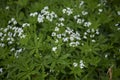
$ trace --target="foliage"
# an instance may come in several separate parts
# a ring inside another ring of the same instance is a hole
[[[120,31],[120,6],[114,4],[119,2],[119,0],[115,1],[97,0],[99,1],[93,0],[39,0],[5,0],[7,1],[2,1],[2,5],[0,7],[0,65],[0,80],[107,80],[111,78],[111,76],[113,80],[120,80],[120,67],[119,63],[120,59],[120,35],[119,37]]]

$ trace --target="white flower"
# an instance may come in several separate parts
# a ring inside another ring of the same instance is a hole
[[[80,59],[80,65],[79,65],[82,70],[85,66],[82,59],[81,61]]]
[[[79,5],[79,9],[84,3],[84,1],[81,1]]]
[[[120,11],[117,11],[117,13],[120,17]]]
[[[74,37],[70,36],[70,40],[73,41],[74,39]]]
[[[37,20],[39,23],[42,23],[44,19],[44,16],[40,14],[39,13]]]
[[[25,26],[30,26],[30,24],[28,23],[23,23],[22,25],[23,29]]]
[[[0,68],[0,73],[4,72],[3,71],[3,68]]]
[[[67,8],[62,10],[63,14],[65,14],[65,12],[68,16],[72,14],[73,13],[73,9],[70,9],[68,6]]]
[[[53,31],[51,36],[54,36],[52,37],[56,36],[56,33],[54,32]]]
[[[84,35],[83,38],[86,39],[87,39],[87,36]]]
[[[82,10],[82,15],[87,15],[88,13],[89,12],[83,11]]]
[[[10,41],[8,43],[9,45],[13,43],[14,42]]]
[[[77,19],[77,23],[80,24],[84,22],[84,19]]]
[[[78,46],[80,44],[77,40],[76,42],[76,46]]]
[[[87,32],[84,32],[84,35],[87,35]]]
[[[93,32],[94,34],[95,31],[92,27],[91,32]]]
[[[57,49],[57,47],[53,47],[52,50],[53,51],[55,52]]]
[[[81,16],[79,15],[75,15],[74,18],[75,20],[79,18]]]
[[[94,38],[95,37],[94,33],[93,35],[90,35],[90,38]]]
[[[59,31],[59,28],[57,27],[55,27],[55,31]]]
[[[66,20],[63,18],[59,18],[59,22],[60,20],[61,22]]]
[[[68,37],[64,38],[63,37],[63,42],[67,42],[68,41]]]
[[[87,29],[87,32],[90,33],[90,29]]]
[[[23,34],[23,35],[20,36],[20,38],[25,38],[27,36]]]
[[[0,37],[2,37],[3,33],[1,31],[0,33]]]
[[[104,10],[102,9],[98,9],[99,12],[102,12]]]
[[[62,12],[65,13],[66,13],[66,9],[63,9]]]
[[[74,47],[76,46],[76,42],[71,42],[70,41],[69,46]]]
[[[9,10],[9,6],[6,6],[5,9],[8,10]]]
[[[108,54],[105,54],[105,58],[109,57],[108,56]]]
[[[13,48],[10,50],[11,52],[15,50],[15,48]]]
[[[55,41],[55,43],[58,43],[59,42],[57,38]]]
[[[57,38],[61,39],[59,38],[61,38],[61,34],[57,34]]]
[[[49,8],[50,7],[46,6],[45,5],[44,10],[48,10]]]
[[[85,21],[84,26],[88,27],[93,23],[90,22],[86,22]]]
[[[78,63],[74,62],[73,65],[75,67],[79,66],[78,65]]]
[[[30,16],[33,17],[34,17],[38,15],[38,12],[33,12],[35,13],[30,13]]]
[[[93,43],[96,42],[94,39],[92,41]]]
[[[116,29],[119,30],[120,30],[120,28]]]
[[[6,45],[4,43],[0,43],[0,46],[3,47]]]

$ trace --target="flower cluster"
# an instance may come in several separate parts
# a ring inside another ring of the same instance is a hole
[[[43,8],[40,13],[36,12],[32,13],[30,13],[30,16],[34,17],[38,15],[37,19],[38,23],[43,23],[44,21],[44,19],[46,19],[51,22],[52,22],[54,18],[57,18],[57,14],[56,16],[55,12],[52,11],[52,12],[49,11],[49,7],[47,6]]]
[[[26,27],[30,26],[30,24],[28,23],[23,23],[21,27],[17,27],[17,20],[16,22],[15,18],[10,18],[12,19],[8,21],[8,26],[5,28],[0,28],[0,46],[3,47],[14,44],[15,42],[16,44],[16,40],[20,38],[21,38],[21,39],[26,37],[26,34],[25,36],[23,28]],[[15,57],[16,55],[16,54],[22,52],[22,49],[16,50],[14,47],[10,49],[10,53],[11,52],[15,51]]]
[[[73,9],[72,9],[68,7],[62,10],[63,14],[67,14],[68,16],[72,14],[73,13]]]
[[[78,67],[78,64],[79,66],[82,70],[85,66],[84,62],[82,61],[84,60],[80,60],[79,64],[76,62],[73,63],[74,68],[75,67]]]

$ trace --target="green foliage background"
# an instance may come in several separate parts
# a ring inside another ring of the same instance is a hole
[[[120,15],[117,14],[117,11],[120,11],[120,4],[119,6],[120,1],[118,0],[108,0],[104,6],[104,2],[105,1],[101,2],[98,0],[84,0],[86,4],[84,8],[80,9],[74,5],[78,6],[80,2],[80,0],[0,0],[0,28],[4,28],[8,25],[8,21],[12,18],[15,18],[18,22],[16,26],[21,27],[22,24],[26,22],[30,23],[30,27],[26,27],[24,28],[24,32],[27,36],[25,38],[21,39],[19,37],[15,37],[15,41],[13,45],[7,45],[7,43],[5,40],[6,46],[4,47],[0,47],[0,68],[4,68],[2,73],[0,73],[0,80],[108,80],[109,78],[109,73],[107,74],[109,68],[113,69],[112,70],[112,79],[115,80],[119,80],[120,78],[120,63],[119,65],[120,57],[120,30],[117,29],[120,27]],[[88,40],[83,40],[84,46],[79,46],[75,48],[71,47],[69,47],[60,41],[57,45],[58,47],[58,52],[55,53],[51,51],[51,48],[55,45],[53,36],[51,38],[51,34],[54,30],[55,25],[57,21],[57,19],[51,22],[47,21],[47,20],[43,23],[38,24],[35,18],[33,18],[29,17],[30,13],[35,12],[40,12],[45,6],[49,6],[50,10],[50,11],[54,11],[59,17],[64,17],[66,21],[65,24],[71,28],[75,30],[81,30],[82,34],[84,34],[84,28],[80,25],[79,27],[72,18],[73,15],[79,14],[82,10],[85,10],[91,13],[84,17],[84,18],[92,22],[91,28],[97,29],[97,27],[100,31],[100,35],[99,35],[94,39],[96,39],[96,43],[91,43],[88,38]],[[21,53],[20,53],[18,58],[17,59],[14,55],[15,52],[10,52],[11,47],[20,48],[25,48],[25,50]],[[74,9],[74,11],[72,15],[68,17],[67,15],[63,15],[62,13],[62,9],[67,7],[71,7],[70,8]],[[85,60],[85,65],[86,67],[82,69],[79,67],[74,67],[73,64],[74,62],[78,62],[82,59],[84,62]],[[96,7],[100,2],[102,6],[99,7],[103,9],[103,13],[99,15],[98,14],[98,7]],[[7,10],[5,9],[6,5],[7,6],[11,7]],[[118,22],[119,26],[115,26]],[[105,56],[107,53],[107,59]]]

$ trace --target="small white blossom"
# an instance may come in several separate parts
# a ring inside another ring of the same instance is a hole
[[[90,29],[87,29],[87,32],[90,33]]]
[[[70,40],[73,41],[74,41],[74,37],[70,36]]]
[[[54,36],[52,37],[56,36],[56,33],[54,32],[53,31],[51,36]]]
[[[55,27],[55,31],[59,31],[59,28],[57,27]]]
[[[74,62],[73,65],[75,67],[79,66],[78,65],[78,63]]]
[[[81,1],[79,5],[79,9],[84,3],[84,1]]]
[[[105,57],[106,59],[108,56],[108,54],[106,54]]]
[[[60,20],[61,22],[66,20],[63,18],[59,18],[59,22]]]
[[[30,25],[29,23],[23,23],[22,26],[23,28],[27,26],[31,26]]]
[[[10,50],[11,52],[15,50],[15,48],[13,48]]]
[[[57,38],[61,39],[59,38],[61,38],[61,34],[57,34]]]
[[[58,43],[59,42],[57,38],[55,41],[55,43]]]
[[[30,13],[30,16],[33,17],[34,17],[38,15],[38,12],[33,12],[35,13]]]
[[[81,16],[79,15],[75,15],[74,18],[75,20],[79,18]]]
[[[95,37],[94,33],[93,35],[90,35],[90,38],[94,38]]]
[[[84,35],[87,35],[87,32],[84,32]]]
[[[82,15],[87,15],[88,13],[89,12],[83,11],[82,10]]]
[[[81,61],[80,59],[80,65],[79,65],[82,70],[85,66],[82,59]]]
[[[55,52],[57,49],[57,47],[53,47],[52,50],[53,51]]]
[[[81,24],[86,20],[82,19],[77,19],[77,23],[79,24]]]
[[[94,39],[92,41],[93,43],[96,42]]]
[[[63,42],[67,42],[68,41],[68,37],[64,38],[63,37]]]
[[[68,6],[67,8],[62,10],[63,14],[65,14],[65,12],[68,16],[72,14],[73,13],[73,9],[70,9]]]
[[[84,26],[88,27],[91,26],[92,23],[90,22],[86,22],[85,21]]]
[[[42,23],[44,19],[44,16],[40,14],[39,13],[37,20],[39,23]]]
[[[101,13],[103,10],[104,9],[99,9],[97,10]]]
[[[9,10],[9,6],[6,6],[5,9],[8,10]]]
[[[0,73],[4,72],[3,71],[3,68],[0,68]]]
[[[117,13],[120,17],[120,11],[117,11]]]
[[[86,39],[87,39],[87,36],[84,35],[83,38]]]
[[[1,31],[0,33],[0,37],[2,37],[3,33]]]

